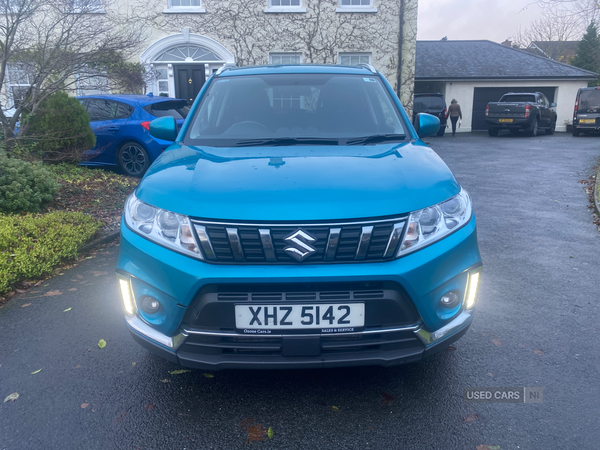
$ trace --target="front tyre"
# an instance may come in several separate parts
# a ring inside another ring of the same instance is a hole
[[[494,128],[490,127],[489,129],[488,127],[488,132],[489,136],[494,137],[498,136],[499,130],[499,128]]]
[[[137,177],[142,177],[150,165],[150,159],[148,153],[140,144],[133,142],[125,142],[119,149],[117,158],[119,166],[126,175]]]
[[[441,125],[439,131],[438,129],[437,136],[439,137],[443,137],[445,133],[446,126],[445,125]]]

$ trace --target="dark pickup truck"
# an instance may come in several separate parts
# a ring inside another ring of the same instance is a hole
[[[524,131],[527,135],[535,137],[541,129],[545,130],[546,134],[550,135],[554,133],[557,119],[557,115],[555,110],[556,104],[549,102],[545,95],[539,92],[533,93],[508,93],[502,96],[499,102],[489,102],[486,109],[486,122],[488,125],[488,131],[490,136],[497,136],[500,130],[507,129],[514,134]]]

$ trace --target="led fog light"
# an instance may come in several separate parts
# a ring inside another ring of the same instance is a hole
[[[119,284],[124,308],[127,314],[132,315],[134,314],[134,310],[133,301],[131,290],[130,283],[128,279],[119,278]]]
[[[160,303],[156,298],[149,296],[143,296],[139,301],[140,306],[143,311],[149,314],[154,314],[158,312],[160,308]]]
[[[470,273],[468,282],[468,286],[466,299],[466,303],[465,305],[468,310],[474,307],[476,300],[478,288],[479,281],[481,273],[481,270]]]
[[[456,307],[460,304],[460,297],[456,291],[450,291],[440,298],[440,304],[444,307],[450,309],[452,309]]]

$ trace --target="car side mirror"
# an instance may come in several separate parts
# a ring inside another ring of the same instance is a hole
[[[439,131],[440,127],[440,122],[439,118],[429,114],[424,113],[420,113],[416,115],[414,127],[417,133],[420,138],[430,136],[435,134]]]
[[[553,102],[554,103],[550,103],[550,107],[556,107],[557,105],[557,104]]]
[[[149,129],[151,136],[160,139],[168,141],[175,141],[177,137],[178,131],[177,123],[175,118],[171,116],[164,116],[156,119],[150,122]]]

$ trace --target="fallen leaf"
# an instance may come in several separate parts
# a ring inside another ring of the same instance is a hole
[[[69,291],[77,291],[77,288],[70,288]]]
[[[113,421],[113,423],[117,424],[117,423],[121,422],[127,413],[127,410],[123,410]]]
[[[25,291],[27,290],[19,289],[15,289],[16,292],[20,294],[27,292]]]
[[[538,349],[537,349],[533,351],[536,355],[540,356],[544,355],[544,352],[542,350]]]
[[[250,425],[246,430],[247,436],[246,443],[251,443],[255,441],[261,441],[266,439],[268,431],[260,424]]]
[[[489,372],[488,371],[487,375],[492,378],[494,377],[493,373]]]
[[[62,312],[67,312],[71,310],[73,308],[70,307],[66,309]]]
[[[394,397],[391,395],[387,393],[383,392],[381,392],[381,394],[383,397],[382,401],[381,399],[381,404],[382,406],[386,406],[390,404],[393,400],[394,402]]]
[[[462,419],[464,423],[470,423],[476,421],[479,417],[479,415],[477,414],[468,414],[467,416]]]
[[[83,367],[80,365],[78,365],[73,368],[76,369]]]
[[[143,407],[148,411],[149,411],[155,408],[155,405],[150,403],[148,404],[147,404]]]
[[[45,293],[44,296],[56,296],[64,294],[61,291],[57,290],[53,290]]]
[[[497,347],[501,346],[502,342],[500,339],[493,339],[492,341]]]
[[[517,345],[521,348],[525,348],[526,346],[524,344],[520,343]]]
[[[447,349],[445,350],[450,351],[455,351],[456,349],[456,347],[451,345],[445,348]]]
[[[40,286],[43,282],[43,280],[41,280],[34,284],[34,287],[36,287]]]
[[[338,412],[336,411],[340,411],[340,410],[337,406],[332,406],[332,408],[331,406],[332,410]]]
[[[83,279],[83,276],[79,274],[78,274],[75,276],[79,279]]]
[[[170,383],[170,380],[168,379],[159,380],[163,383]]]
[[[14,402],[19,396],[20,395],[16,392],[11,394],[4,399],[4,403],[9,402],[7,401],[12,401]]]
[[[476,447],[476,450],[501,450],[500,446],[490,445],[480,445]]]
[[[214,378],[215,376],[213,374],[207,373],[203,373],[203,376],[206,378]]]
[[[136,364],[136,362],[132,362],[132,366],[135,366]]]
[[[24,304],[20,307],[27,307],[31,305],[31,303],[27,303],[25,304]]]
[[[106,345],[106,341],[103,339],[101,339],[98,343],[98,347],[101,349],[103,349]]]
[[[88,407],[89,405],[89,403],[82,403],[80,406],[81,409],[84,409]]]
[[[272,439],[274,435],[274,433],[272,427],[269,427],[268,430],[267,434],[269,439]]]
[[[30,374],[36,374],[40,372],[41,372],[42,369],[39,369],[35,371]]]
[[[175,370],[170,372],[168,372],[172,375],[182,374],[183,373],[190,372],[190,370]]]
[[[92,274],[97,277],[100,276],[107,275],[108,273],[109,272],[97,271],[91,271]]]

